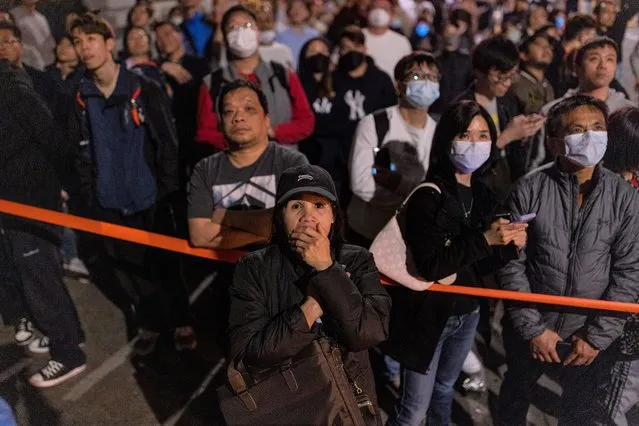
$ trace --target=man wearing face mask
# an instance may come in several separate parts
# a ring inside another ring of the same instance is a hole
[[[392,3],[388,0],[374,0],[369,9],[368,22],[368,28],[362,29],[366,39],[366,45],[369,55],[375,62],[378,67],[384,71],[392,78],[394,74],[395,66],[401,58],[411,53],[412,49],[411,45],[406,37],[394,31],[390,27],[393,13],[392,8]]]
[[[548,115],[553,106],[561,101],[579,94],[591,96],[605,102],[610,112],[614,112],[625,107],[634,106],[632,102],[626,98],[624,94],[610,87],[615,75],[617,64],[618,47],[614,41],[606,37],[593,39],[582,46],[576,53],[575,62],[578,84],[576,88],[568,90],[563,97],[545,105],[540,112],[544,115]],[[546,156],[544,145],[540,143],[540,148],[533,161],[533,167],[542,163]],[[544,135],[543,129],[536,138],[543,141]]]
[[[437,58],[438,66],[441,72],[440,91],[440,96],[431,107],[429,110],[430,114],[437,119],[448,107],[452,101],[462,94],[473,81],[473,76],[472,59],[468,54],[460,50],[461,37],[463,28],[461,28],[455,24],[449,23],[444,28],[442,39],[443,39],[443,51]]]
[[[275,19],[274,12],[272,7],[270,1],[261,1],[258,6],[256,12],[257,20],[257,24],[260,30],[260,43],[259,52],[261,57],[265,60],[278,62],[282,64],[287,68],[293,68],[295,63],[292,51],[290,47],[276,40]]]
[[[577,95],[561,101],[550,110],[546,124],[547,144],[555,157],[555,161],[520,180],[515,186],[507,204],[513,216],[536,214],[528,229],[529,242],[519,259],[511,261],[499,271],[500,285],[508,290],[635,303],[639,294],[639,240],[635,237],[639,231],[639,197],[635,189],[601,164],[607,145],[607,124],[608,108],[604,102],[591,96]],[[549,305],[506,304],[507,312],[503,322],[503,335],[508,367],[501,389],[499,404],[501,425],[524,425],[532,390],[539,377],[548,369],[559,370],[563,391],[558,424],[570,424],[592,418],[589,412],[593,404],[587,399],[598,395],[592,387],[596,385],[595,373],[604,361],[597,356],[621,335],[626,318],[607,315],[602,312],[568,312]]]
[[[339,148],[332,152],[335,158],[325,160],[330,163],[337,165],[333,177],[342,195],[342,205],[348,205],[347,200],[349,196],[347,164],[357,123],[366,115],[383,108],[398,104],[395,86],[389,76],[375,65],[373,60],[366,55],[365,38],[361,30],[354,26],[348,26],[338,40],[337,48],[340,55],[337,69],[332,73],[333,86],[335,93],[332,105],[331,112],[333,119],[332,128],[339,141]]]
[[[429,115],[429,108],[439,96],[440,73],[435,60],[429,53],[413,53],[401,59],[395,68],[395,79],[399,96],[399,104],[376,112],[365,117],[360,121],[353,139],[353,145],[349,162],[350,182],[353,196],[348,207],[349,241],[369,247],[375,237],[393,215],[396,209],[412,190],[416,186],[424,180],[428,168],[431,145],[436,123]]]
[[[234,6],[225,13],[221,21],[224,41],[229,58],[228,65],[218,69],[205,77],[199,93],[196,141],[203,143],[208,143],[219,149],[225,149],[227,144],[217,125],[216,100],[222,86],[237,79],[247,79],[257,84],[265,94],[271,111],[269,138],[282,144],[291,147],[313,134],[314,116],[300,82],[294,71],[277,62],[264,60],[258,50],[260,35],[255,14],[241,6]]]

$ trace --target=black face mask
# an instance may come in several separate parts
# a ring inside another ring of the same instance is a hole
[[[319,53],[306,58],[305,63],[306,61],[306,68],[313,73],[319,73],[327,71],[329,66],[329,56]]]
[[[352,71],[358,67],[362,64],[365,58],[364,54],[360,52],[354,51],[350,51],[340,57],[338,64],[339,69],[344,72],[348,72]]]

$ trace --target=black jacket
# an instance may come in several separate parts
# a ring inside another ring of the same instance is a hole
[[[466,90],[473,80],[472,58],[468,54],[457,51],[449,52],[445,50],[437,59],[441,76],[440,87],[440,96],[429,109],[429,113],[441,115],[450,106],[451,102],[461,95]]]
[[[387,293],[380,283],[380,277],[370,253],[359,247],[346,245],[340,251],[333,266],[323,272],[315,273],[290,249],[272,245],[266,248],[249,254],[237,264],[233,284],[230,288],[229,338],[231,359],[236,362],[242,360],[248,369],[254,371],[272,368],[292,357],[324,333],[334,337],[344,350],[345,367],[351,380],[356,380],[370,398],[375,399],[375,389],[367,350],[385,340],[388,335],[388,324],[391,301]],[[320,324],[314,324],[310,331],[300,306],[305,300],[308,285],[314,287],[319,296],[318,301],[324,311]]]
[[[0,60],[0,138],[0,198],[52,210],[61,209],[60,184],[60,176],[65,168],[65,159],[70,151],[64,141],[45,102],[36,92],[27,73],[23,70],[13,67],[5,60]],[[25,220],[5,215],[2,219],[2,226],[12,228],[16,227],[35,232],[44,231],[56,241],[59,233],[57,227],[39,222]]]
[[[161,202],[177,191],[179,186],[178,169],[178,158],[177,154],[178,144],[173,117],[168,100],[156,83],[129,71],[125,71],[132,84],[131,96],[135,87],[140,86],[141,90],[137,103],[140,105],[146,128],[145,147],[145,157],[150,169],[155,176],[158,189],[156,202]],[[70,115],[69,132],[71,142],[76,145],[75,158],[75,163],[79,178],[78,189],[87,207],[94,207],[95,168],[88,119],[83,106],[76,102],[73,111]],[[118,102],[129,103],[131,99],[122,97]]]
[[[495,216],[496,208],[495,194],[477,178],[472,180],[473,204],[471,216],[466,220],[452,169],[430,171],[427,181],[435,183],[441,189],[441,194],[431,188],[420,189],[411,198],[403,214],[405,219],[405,240],[414,257],[420,275],[427,280],[435,281],[457,273],[456,285],[484,287],[483,277],[495,271],[502,263],[500,258],[513,253],[514,247],[497,250],[489,246],[483,234]],[[404,287],[395,287],[389,290],[393,300],[389,339],[382,346],[385,352],[410,369],[424,374],[427,370],[449,316],[470,313],[479,306],[475,298],[425,291],[417,292]]]

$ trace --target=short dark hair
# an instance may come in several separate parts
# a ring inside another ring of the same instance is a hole
[[[159,21],[153,25],[153,31],[157,32],[157,30],[161,27],[166,25],[171,26],[173,30],[177,32],[181,32],[181,29],[176,25],[170,21],[168,20],[161,20],[163,21]]]
[[[6,21],[0,21],[0,30],[8,30],[12,31],[14,37],[21,41],[22,40],[22,36],[21,32],[19,28],[14,22]]]
[[[597,29],[597,25],[595,21],[591,16],[585,15],[575,15],[567,20],[565,27],[564,34],[564,41],[571,41],[577,38],[582,31],[588,29]]]
[[[431,151],[429,173],[439,174],[448,171],[454,171],[454,167],[450,159],[450,154],[453,142],[457,136],[466,132],[470,124],[475,117],[480,116],[487,122],[492,143],[492,151],[496,150],[497,132],[495,125],[489,113],[479,103],[469,100],[462,100],[450,106],[441,117],[434,134]],[[482,173],[489,165],[487,161],[476,173]]]
[[[435,66],[439,72],[439,67],[437,62],[435,58],[430,54],[422,51],[416,51],[400,59],[400,60],[396,65],[394,69],[394,77],[396,81],[401,81],[405,78],[408,71],[415,65],[421,66],[422,64],[426,64],[430,68],[431,66]]]
[[[639,107],[626,107],[611,114],[608,123],[608,143],[606,152],[603,160],[605,167],[615,172],[620,174],[624,172],[635,172],[639,170]]]
[[[224,99],[228,94],[240,89],[249,89],[255,92],[258,98],[260,104],[263,109],[265,114],[269,114],[267,100],[265,95],[259,87],[252,81],[245,79],[237,79],[229,83],[222,85],[221,89],[216,101],[216,111],[218,124],[222,124],[222,116],[221,112],[224,100]]]
[[[237,13],[242,13],[247,15],[257,23],[257,18],[256,14],[247,8],[241,5],[237,5],[228,9],[224,14],[221,20],[221,29],[224,36],[226,36],[227,32],[226,29],[231,16]]]
[[[619,54],[619,47],[615,41],[608,37],[599,37],[588,42],[579,48],[576,54],[575,61],[575,65],[578,67],[582,67],[584,58],[587,52],[598,48],[602,48],[608,46],[614,49],[618,58]]]
[[[516,45],[511,41],[501,36],[494,36],[483,41],[476,47],[473,53],[472,60],[473,69],[486,74],[493,68],[500,72],[506,72],[519,65],[519,52]]]
[[[98,14],[92,12],[88,12],[81,15],[72,22],[69,31],[72,33],[76,28],[87,34],[97,34],[102,36],[106,40],[110,39],[115,37],[113,29],[107,20]]]
[[[340,34],[336,40],[335,45],[339,46],[340,42],[344,39],[347,39],[354,43],[358,45],[365,45],[365,36],[360,27],[353,25],[347,25],[344,29]]]
[[[136,4],[131,7],[127,15],[127,20],[128,26],[133,26],[132,20],[132,16],[134,11],[138,6],[143,7],[145,8],[148,15],[149,15],[149,19],[153,19],[154,10],[150,3],[145,1],[138,1]]]
[[[561,101],[552,107],[548,113],[545,125],[545,130],[547,138],[555,138],[560,137],[560,133],[563,127],[563,116],[577,108],[586,107],[599,110],[604,116],[607,125],[608,122],[608,106],[602,101],[593,97],[585,95],[576,95],[567,98]]]
[[[537,39],[542,38],[546,39],[552,46],[552,42],[549,35],[547,35],[547,29],[540,28],[536,31],[529,37],[528,37],[521,42],[519,46],[519,51],[523,53],[528,53],[531,44],[535,43]]]

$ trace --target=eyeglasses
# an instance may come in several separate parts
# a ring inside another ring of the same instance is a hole
[[[227,28],[227,32],[229,32],[235,30],[239,28],[244,28],[251,29],[254,27],[254,23],[250,21],[248,21],[242,24],[233,24],[228,26]]]
[[[20,40],[16,38],[0,38],[0,45],[10,45],[21,42],[20,41]]]
[[[490,73],[489,76],[494,83],[497,84],[504,84],[508,82],[513,80],[513,79],[517,73],[516,69],[515,71],[512,72],[508,74],[494,73]]]
[[[417,81],[421,80],[424,81],[426,80],[434,82],[439,82],[442,76],[438,73],[413,72],[408,74],[405,78],[405,82]]]

